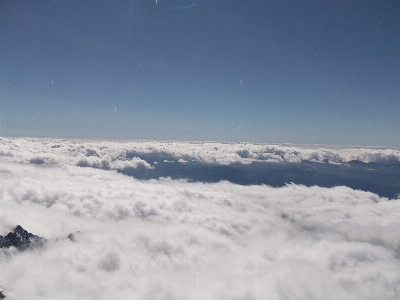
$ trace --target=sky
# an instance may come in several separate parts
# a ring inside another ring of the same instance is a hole
[[[14,1],[2,0],[0,4],[0,135],[69,138],[118,138],[133,139],[223,141],[281,143],[400,146],[400,3],[396,1],[182,1],[169,0],[127,1]]]

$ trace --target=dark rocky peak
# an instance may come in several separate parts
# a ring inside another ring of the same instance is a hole
[[[16,228],[5,236],[0,236],[0,248],[8,248],[13,246],[17,248],[17,249],[21,251],[25,250],[29,248],[35,248],[44,246],[47,241],[45,238],[37,236],[33,234],[28,232],[19,225],[17,225]]]
[[[19,225],[17,225],[12,232],[9,233],[5,236],[0,235],[0,248],[7,248],[14,247],[21,251],[29,249],[38,248],[42,247],[49,242],[47,239],[38,236],[28,232],[23,228]],[[73,242],[77,242],[77,239],[80,233],[78,230],[77,232],[69,234],[66,238]],[[12,293],[6,292],[0,287],[0,300],[5,299],[7,295],[13,295]],[[56,241],[60,239],[56,239],[52,241]]]

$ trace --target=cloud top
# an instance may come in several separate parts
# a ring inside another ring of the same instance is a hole
[[[399,299],[400,281],[400,229],[400,202],[386,199],[373,194],[344,187],[326,188],[290,184],[280,188],[265,186],[241,186],[224,181],[217,183],[193,183],[165,178],[143,181],[119,174],[115,169],[118,163],[140,164],[141,159],[127,159],[127,153],[133,150],[165,151],[174,156],[180,146],[187,150],[179,156],[186,161],[194,156],[189,143],[172,143],[138,142],[122,144],[107,142],[89,142],[24,139],[1,139],[1,149],[12,154],[0,156],[0,235],[7,234],[18,224],[33,234],[49,239],[45,248],[19,253],[14,248],[0,254],[0,285],[9,299],[255,299]],[[244,160],[249,159],[254,151],[236,153],[242,145],[227,145],[227,153]],[[206,152],[225,144],[195,145],[199,159],[212,156]],[[88,158],[88,165],[84,167],[77,164],[83,158]],[[74,233],[74,239],[59,238]]]
[[[303,161],[320,162],[328,162],[334,164],[341,164],[355,160],[366,163],[387,163],[391,164],[400,162],[400,153],[399,149],[377,148],[370,147],[366,148],[352,147],[304,145],[280,145],[245,143],[190,142],[168,141],[164,142],[154,141],[139,141],[121,142],[81,140],[40,139],[26,138],[10,139],[0,138],[0,157],[14,162],[40,164],[65,164],[107,169],[115,169],[127,167],[151,168],[151,162],[141,161],[137,158],[129,159],[131,153],[141,153],[145,154],[160,153],[182,161],[192,160],[204,163],[228,165],[234,163],[248,164],[254,161],[269,162],[286,162],[299,163]]]

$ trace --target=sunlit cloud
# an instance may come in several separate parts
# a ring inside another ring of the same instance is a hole
[[[2,249],[0,257],[0,288],[9,299],[260,299],[393,299],[399,298],[400,274],[400,221],[400,202],[379,197],[375,194],[344,187],[324,188],[289,184],[279,189],[264,185],[243,186],[224,181],[216,183],[191,182],[166,178],[143,181],[118,173],[116,169],[125,167],[158,168],[151,162],[137,158],[129,159],[126,154],[133,151],[164,152],[182,158],[181,163],[194,159],[217,163],[242,162],[259,158],[268,149],[276,149],[271,154],[287,162],[289,156],[320,160],[327,159],[344,162],[355,157],[367,160],[399,159],[396,150],[356,149],[316,150],[299,147],[210,143],[144,142],[114,143],[110,142],[28,139],[1,139],[0,162],[0,235],[5,235],[18,225],[48,241],[44,247],[20,253],[14,249]],[[75,241],[66,238],[72,232]]]

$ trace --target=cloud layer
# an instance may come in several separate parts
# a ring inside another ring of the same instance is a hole
[[[265,186],[241,186],[225,182],[210,184],[167,179],[142,181],[117,173],[116,168],[125,164],[142,168],[152,168],[151,163],[140,160],[126,158],[128,152],[142,150],[172,153],[185,159],[210,159],[222,163],[234,158],[248,156],[256,151],[247,145],[248,153],[237,154],[243,144],[208,144],[137,142],[123,144],[108,142],[84,142],[64,140],[2,139],[0,162],[0,235],[7,234],[18,224],[33,233],[50,240],[45,248],[19,253],[14,248],[0,253],[0,285],[11,299],[258,299],[399,299],[400,292],[400,202],[381,198],[374,194],[343,187],[328,188],[299,186],[293,184],[280,188]],[[398,157],[396,150],[367,150],[356,155],[367,157]],[[344,161],[352,155],[333,149]],[[208,151],[218,146],[219,155],[212,156]],[[65,237],[74,232],[75,243]],[[301,156],[314,150],[306,149]],[[270,147],[265,145],[252,145],[256,147]]]
[[[306,145],[279,145],[246,143],[186,142],[172,141],[168,142],[146,141],[115,142],[109,141],[79,140],[43,139],[24,138],[20,139],[10,139],[0,138],[0,157],[6,160],[21,163],[46,164],[65,164],[106,169],[119,169],[127,167],[151,168],[150,163],[134,157],[129,159],[131,153],[164,153],[182,161],[191,160],[207,163],[225,165],[235,163],[249,164],[253,161],[274,162],[286,162],[299,163],[304,160],[315,162],[328,162],[334,164],[344,163],[355,160],[367,163],[373,162],[382,163],[400,163],[400,149],[379,148],[375,147],[359,148],[332,146]]]

